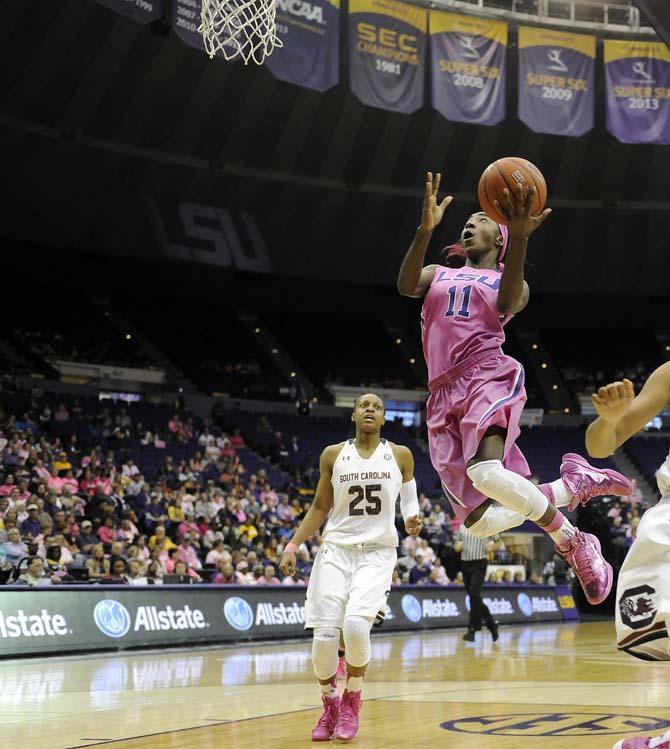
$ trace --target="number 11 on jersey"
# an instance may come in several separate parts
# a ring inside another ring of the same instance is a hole
[[[462,288],[462,299],[460,304],[460,308],[457,313],[457,316],[469,318],[469,307],[472,288],[472,285],[468,285]],[[455,308],[457,306],[457,298],[459,287],[455,285],[448,289],[448,307],[444,317],[453,317]]]

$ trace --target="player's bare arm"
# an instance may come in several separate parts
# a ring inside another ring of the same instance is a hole
[[[403,489],[401,489],[401,497],[404,492],[410,491],[410,484],[412,484],[414,493],[416,493],[414,478],[414,460],[412,452],[407,447],[390,443],[393,453],[402,475]],[[423,519],[420,512],[417,511],[405,518],[405,529],[408,534],[415,536],[419,534],[423,526]],[[418,500],[415,508],[418,508]]]
[[[598,417],[587,429],[586,438],[587,451],[591,456],[601,458],[608,457],[629,438],[638,432],[670,403],[670,363],[666,363],[652,373],[638,395],[634,395],[633,383],[626,379],[601,387],[596,394],[592,394],[592,401]]]
[[[342,447],[342,443],[326,447],[320,457],[320,475],[312,505],[297,529],[290,543],[297,547],[312,536],[325,522],[333,505],[332,471],[334,463]],[[285,550],[280,561],[280,568],[283,574],[289,576],[295,572],[296,564],[296,556],[295,551]]]
[[[509,244],[497,299],[497,309],[504,314],[512,314],[520,312],[527,305],[529,298],[529,287],[524,278],[524,269],[528,239],[533,232],[538,228],[551,213],[551,209],[546,209],[538,216],[531,216],[531,209],[535,195],[535,188],[531,186],[524,198],[523,189],[520,184],[515,194],[505,189],[505,197],[502,203],[494,201],[497,209],[507,218],[509,233]]]
[[[433,264],[423,267],[426,253],[433,231],[440,223],[447,207],[453,200],[453,196],[447,196],[438,204],[438,192],[442,174],[437,173],[433,179],[433,172],[428,172],[426,176],[424,199],[422,211],[421,223],[417,230],[413,241],[404,259],[399,272],[397,283],[398,290],[401,295],[419,299],[424,296],[432,283],[437,265]]]

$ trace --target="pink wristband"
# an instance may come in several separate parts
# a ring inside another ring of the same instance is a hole
[[[292,542],[289,542],[284,548],[284,552],[287,553],[291,553],[295,554],[298,550],[298,548],[296,544]]]

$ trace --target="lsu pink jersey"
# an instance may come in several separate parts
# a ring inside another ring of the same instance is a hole
[[[455,269],[440,266],[436,269],[434,279],[424,299],[421,316],[423,350],[430,381],[472,356],[481,354],[488,351],[495,352],[500,350],[505,338],[503,327],[513,315],[502,315],[495,306],[502,273],[494,270],[466,267]]]

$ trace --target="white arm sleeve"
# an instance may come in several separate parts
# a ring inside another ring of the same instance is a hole
[[[417,488],[415,478],[402,484],[400,491],[400,507],[403,520],[407,520],[408,517],[421,514],[418,501]]]

